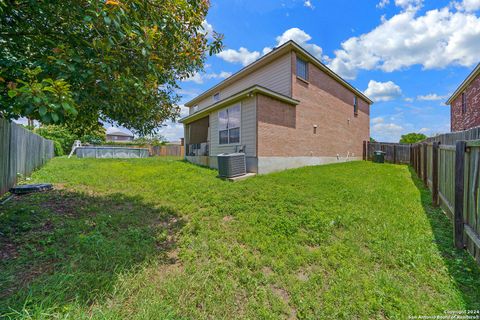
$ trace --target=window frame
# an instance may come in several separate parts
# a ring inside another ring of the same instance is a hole
[[[358,114],[358,108],[359,110],[358,102],[358,98],[355,94],[354,98],[354,102],[353,104],[354,110],[354,115],[357,116]]]
[[[231,105],[222,109],[217,112],[218,128],[217,126],[218,138],[218,142],[219,146],[232,146],[239,145],[241,144],[242,120],[242,104],[240,103],[235,103],[237,104]],[[227,118],[228,116],[228,110],[236,107],[240,108],[239,109],[239,116],[240,114],[239,122],[239,126],[230,128],[228,128],[228,117],[227,120],[227,129],[221,130],[220,129],[220,113],[223,111],[227,111]],[[230,132],[231,130],[235,130],[238,129],[238,142],[230,142]],[[223,131],[227,131],[227,143],[222,143],[221,140],[221,132],[225,132]]]
[[[221,97],[220,99],[220,92],[215,92],[217,93],[213,94],[212,98],[214,102],[216,102],[220,101]]]
[[[296,58],[296,76],[301,79],[305,81],[309,81],[309,65],[308,61],[305,60],[298,56]],[[299,67],[298,69],[299,62],[304,63],[305,67],[305,77],[299,74]]]

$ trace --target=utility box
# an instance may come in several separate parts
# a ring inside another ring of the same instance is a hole
[[[240,176],[246,174],[246,160],[245,153],[224,153],[217,156],[219,176],[223,178],[230,178]]]
[[[384,163],[385,159],[385,152],[381,151],[377,150],[379,151],[374,151],[374,153],[373,162],[378,163]]]

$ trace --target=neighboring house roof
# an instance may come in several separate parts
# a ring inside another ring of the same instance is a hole
[[[476,77],[480,75],[480,62],[476,67],[470,74],[460,85],[453,94],[447,101],[446,104],[449,105],[457,98],[459,94],[463,92],[466,88]]]
[[[189,123],[193,121],[197,120],[212,112],[221,108],[226,105],[233,103],[253,94],[258,93],[265,95],[278,100],[295,106],[300,103],[300,101],[258,85],[255,85],[244,90],[234,94],[218,102],[198,111],[179,120],[180,123]]]
[[[114,132],[110,132],[105,135],[110,136],[118,136],[133,137],[133,135],[131,134],[119,131],[112,131]]]
[[[310,62],[317,66],[321,70],[323,71],[345,87],[356,94],[361,97],[370,104],[373,104],[373,101],[369,99],[366,95],[354,87],[342,78],[294,41],[290,40],[284,44],[274,49],[270,52],[254,62],[250,64],[226,79],[201,94],[184,105],[190,107],[194,106],[196,103],[217,91],[221,88],[225,87],[261,67],[262,67],[291,50],[295,50],[308,58]]]

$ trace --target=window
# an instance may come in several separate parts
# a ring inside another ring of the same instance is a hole
[[[220,93],[215,93],[213,96],[213,101],[216,102],[220,100]]]
[[[358,100],[357,96],[354,96],[354,100],[353,104],[354,110],[354,115],[358,115]]]
[[[240,134],[241,112],[241,108],[239,104],[232,107],[219,111],[218,117],[219,125],[219,144],[233,144],[240,143]]]
[[[296,67],[296,73],[299,78],[306,80],[308,80],[308,63],[305,61],[299,58],[297,58]]]
[[[194,105],[196,106],[193,106],[192,111],[194,113],[198,111],[198,105]]]
[[[465,93],[462,93],[462,113],[466,113],[467,108],[467,104],[466,97]]]

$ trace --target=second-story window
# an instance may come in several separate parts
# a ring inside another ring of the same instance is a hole
[[[353,106],[354,108],[354,115],[358,115],[358,100],[357,96],[354,96]]]
[[[193,106],[192,111],[192,113],[194,113],[198,111],[198,105],[194,105],[196,106]]]
[[[216,102],[220,100],[220,93],[215,93],[213,96],[213,101]]]
[[[467,109],[467,104],[466,97],[465,93],[462,93],[462,113],[466,113]]]
[[[308,63],[304,60],[297,57],[296,66],[296,75],[300,78],[304,80],[308,80]]]

